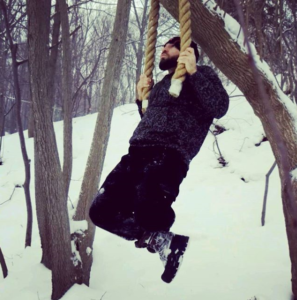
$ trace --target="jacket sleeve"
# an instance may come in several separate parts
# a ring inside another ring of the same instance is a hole
[[[188,76],[190,84],[193,88],[196,100],[200,103],[206,114],[210,115],[215,118],[220,118],[225,115],[228,109],[229,103],[229,97],[221,82],[221,81],[213,69],[207,66],[201,66],[197,68],[197,72],[192,75]]]
[[[136,99],[135,103],[136,103],[138,107],[138,111],[140,115],[141,119],[143,117],[142,106],[142,102],[138,99]]]

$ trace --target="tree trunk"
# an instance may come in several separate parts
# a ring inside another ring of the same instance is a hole
[[[137,64],[136,65],[136,81],[138,82],[139,79],[142,72],[142,64],[144,53],[144,43],[145,37],[144,39],[144,34],[146,30],[148,22],[148,17],[147,13],[148,9],[148,0],[145,0],[143,6],[143,13],[142,17],[141,24],[139,18],[137,17],[137,21],[139,28],[140,34],[140,38],[138,43],[138,47],[136,55]],[[137,16],[137,12],[136,8],[135,1],[133,1],[133,5],[135,10],[135,15]],[[136,96],[137,94],[137,88],[136,90]]]
[[[6,64],[6,58],[5,45],[4,40],[0,38],[0,71],[1,69],[0,76],[0,137],[4,135],[4,126],[5,116],[4,118],[5,110],[5,104],[4,106],[5,100],[5,96],[4,98],[5,90],[5,85],[4,80],[5,76]],[[4,32],[4,25],[3,16],[0,16],[0,32]],[[0,149],[1,151],[1,147],[0,145]]]
[[[65,0],[59,0],[59,5],[61,22],[62,32],[62,45],[63,49],[62,64],[62,92],[64,112],[64,147],[63,166],[63,170],[64,188],[67,197],[69,188],[72,170],[72,129],[72,67],[71,51],[70,38],[70,33],[68,13],[68,7]]]
[[[116,15],[109,52],[105,73],[105,76],[102,93],[102,101],[99,106],[99,111],[97,119],[91,147],[83,180],[78,204],[74,220],[88,220],[88,230],[84,239],[81,235],[80,246],[80,253],[83,263],[84,283],[88,285],[92,260],[92,254],[87,255],[87,249],[92,249],[95,229],[89,218],[89,207],[97,191],[100,178],[103,166],[104,159],[110,131],[110,125],[119,83],[120,74],[124,53],[128,27],[130,9],[131,7],[131,0],[118,0]]]
[[[55,88],[55,84],[57,61],[59,50],[58,44],[59,44],[60,27],[61,21],[59,5],[59,1],[57,1],[55,7],[55,13],[53,19],[52,40],[51,38],[52,42],[50,53],[50,59],[48,72],[49,72],[48,78],[49,94],[48,96],[51,103],[52,109],[53,110],[55,104],[54,95]]]
[[[239,87],[253,108],[255,113],[260,119],[269,140],[278,165],[281,179],[283,207],[285,218],[291,262],[292,262],[292,291],[297,298],[297,221],[295,212],[296,200],[297,184],[296,180],[291,181],[286,179],[289,175],[284,164],[283,155],[283,150],[276,138],[275,125],[282,133],[282,141],[285,146],[285,151],[291,170],[295,169],[297,164],[297,136],[295,126],[295,117],[291,112],[297,109],[295,106],[290,107],[291,102],[266,75],[262,70],[258,69],[258,73],[264,86],[265,91],[274,114],[275,120],[274,124],[270,123],[271,118],[267,112],[264,100],[259,91],[259,87],[252,71],[250,62],[251,58],[241,50],[239,44],[230,37],[224,26],[224,22],[215,10],[209,9],[199,1],[190,0],[191,6],[193,34],[193,39],[197,41],[209,57],[222,72]],[[165,8],[174,18],[178,19],[178,7],[177,0],[160,0]],[[289,191],[293,187],[295,198],[292,204]],[[286,97],[286,101],[282,100]]]
[[[58,153],[52,118],[51,99],[48,99],[48,77],[49,51],[48,47],[49,41],[51,0],[27,0],[28,22],[28,33],[30,81],[31,85],[35,133],[34,143],[35,153],[35,186],[39,187],[36,191],[36,200],[39,225],[41,235],[48,234],[41,239],[49,241],[42,245],[43,251],[47,253],[46,262],[50,264],[52,271],[52,300],[60,299],[75,281],[75,270],[71,250],[69,218],[61,168]]]
[[[9,44],[11,53],[12,65],[13,80],[14,84],[14,90],[17,106],[16,105],[18,129],[21,149],[25,170],[25,181],[23,185],[24,189],[26,202],[27,212],[27,222],[25,242],[25,247],[31,246],[32,234],[32,229],[33,217],[30,190],[31,171],[30,170],[30,160],[27,153],[25,141],[21,116],[21,91],[19,82],[19,78],[17,60],[17,45],[13,42],[11,34],[11,29],[9,23],[6,4],[3,0],[0,0],[0,5],[3,13],[6,30],[6,34]]]
[[[28,138],[33,138],[34,136],[34,122],[33,115],[32,102],[29,109],[29,114],[28,129]]]

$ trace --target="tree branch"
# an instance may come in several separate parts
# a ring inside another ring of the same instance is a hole
[[[1,247],[0,248],[0,264],[2,268],[3,276],[5,278],[7,277],[8,273],[8,271],[4,256],[2,252]]]
[[[269,183],[269,178],[274,169],[276,165],[276,161],[275,161],[270,169],[266,175],[266,179],[265,188],[263,204],[261,220],[262,226],[266,225],[265,224],[265,220],[266,210],[267,199]]]

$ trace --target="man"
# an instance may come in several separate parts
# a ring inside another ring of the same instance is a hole
[[[175,276],[187,246],[189,237],[175,234],[169,231],[175,219],[175,214],[171,206],[179,192],[179,186],[186,176],[191,160],[198,152],[206,136],[214,118],[221,118],[228,110],[229,98],[218,77],[210,67],[204,66],[196,66],[199,54],[196,43],[192,42],[191,47],[180,53],[180,37],[174,37],[165,44],[161,53],[160,70],[168,70],[168,74],[153,87],[150,94],[148,107],[130,140],[129,154],[123,156],[120,162],[106,179],[90,207],[90,217],[94,224],[108,231],[128,240],[135,241],[136,247],[145,247],[151,252],[158,252],[165,267],[162,279],[169,283]],[[178,62],[183,63],[187,71],[187,75],[179,98],[173,98],[168,91],[171,83],[171,79]],[[138,96],[142,96],[143,88],[153,84],[145,75],[141,75],[140,80],[137,86]],[[138,106],[141,114],[141,102],[137,100]]]

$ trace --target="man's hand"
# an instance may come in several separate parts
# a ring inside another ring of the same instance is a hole
[[[149,87],[153,85],[153,80],[147,77],[145,74],[141,74],[140,79],[137,85],[137,87],[138,99],[142,99],[143,94],[143,90],[144,88]]]
[[[189,46],[186,50],[180,53],[178,60],[179,63],[183,63],[185,66],[187,73],[190,75],[194,74],[197,70],[195,52],[194,54],[194,49],[190,47]]]

